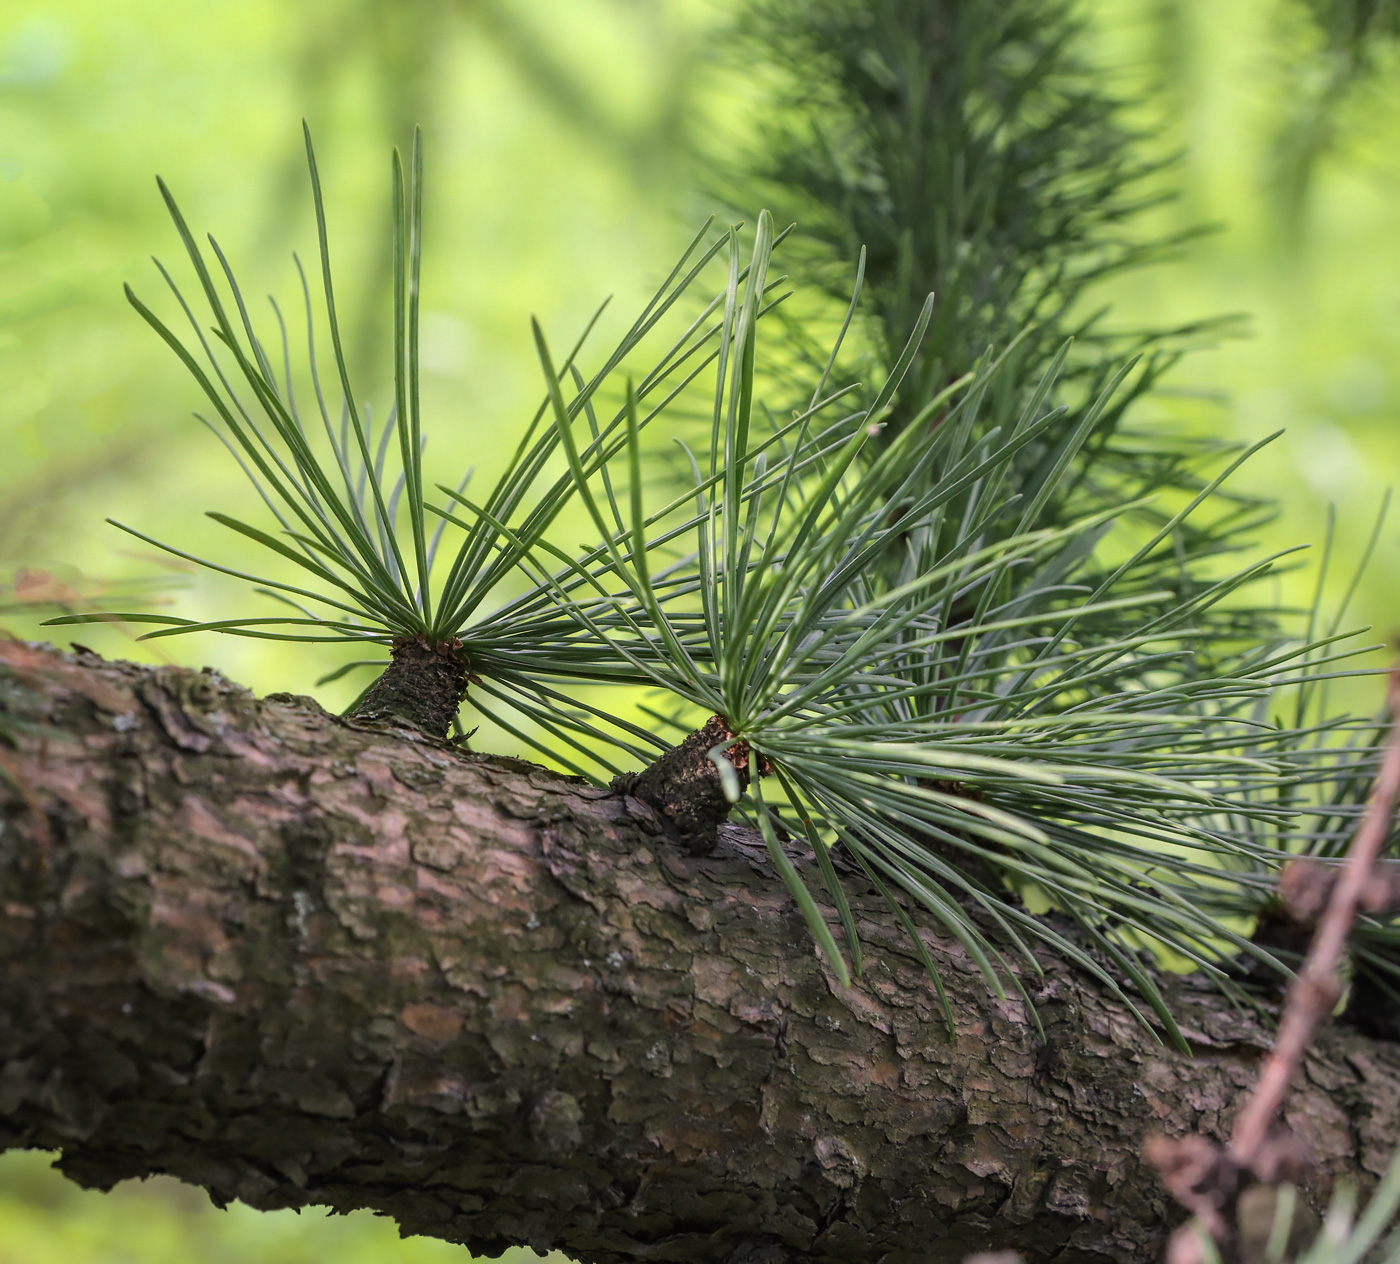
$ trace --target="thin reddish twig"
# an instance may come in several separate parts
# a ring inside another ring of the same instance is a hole
[[[1292,1075],[1300,1064],[1318,1026],[1332,1013],[1343,991],[1339,968],[1351,928],[1374,866],[1390,830],[1396,800],[1400,790],[1400,670],[1393,670],[1389,681],[1388,702],[1392,720],[1383,757],[1365,812],[1304,962],[1290,989],[1275,1044],[1235,1125],[1228,1154],[1240,1167],[1255,1170],[1285,1097]]]

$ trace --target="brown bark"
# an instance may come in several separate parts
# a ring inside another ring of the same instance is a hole
[[[638,773],[624,774],[614,780],[612,787],[618,793],[635,797],[659,813],[664,827],[690,854],[707,854],[715,848],[719,828],[726,820],[732,807],[724,792],[719,769],[709,757],[710,750],[734,737],[722,715],[713,715],[699,728]],[[749,777],[749,750],[746,742],[733,744],[724,755],[734,769],[741,789],[747,788]]]
[[[422,635],[416,638],[402,638],[394,642],[390,663],[352,710],[350,717],[360,722],[408,727],[431,738],[444,739],[466,693],[469,670],[461,655],[461,641],[431,642]]]
[[[383,1210],[404,1227],[494,1253],[513,1243],[561,1249],[583,1261],[956,1261],[972,1250],[1019,1248],[1032,1261],[1150,1261],[1175,1214],[1139,1156],[1146,1132],[1223,1134],[1270,1041],[1265,1026],[1185,982],[1174,991],[1196,1058],[1168,1052],[1095,984],[1048,960],[1046,979],[1028,979],[1047,1031],[1042,1043],[1018,1001],[997,1002],[957,947],[927,934],[955,1004],[956,1038],[947,1038],[930,983],[876,898],[853,901],[872,954],[865,978],[844,990],[825,967],[757,841],[728,826],[713,856],[684,855],[640,802],[525,765],[341,724],[304,698],[257,699],[213,674],[144,668],[0,643],[0,707],[14,733],[0,793],[0,1145],[61,1148],[63,1170],[88,1185],[161,1171],[262,1208],[318,1203]],[[1336,1027],[1311,1052],[1285,1114],[1319,1161],[1319,1178],[1380,1172],[1400,1139],[1400,1050]]]

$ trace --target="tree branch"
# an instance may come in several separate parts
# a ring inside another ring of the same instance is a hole
[[[289,694],[259,700],[214,674],[142,667],[0,642],[0,716],[13,736],[0,786],[0,1146],[61,1148],[63,1171],[87,1186],[160,1171],[262,1208],[317,1204],[384,1211],[404,1227],[492,1253],[519,1242],[588,1261],[954,1261],[971,1250],[1019,1248],[1029,1261],[1143,1261],[1161,1247],[1174,1212],[1139,1155],[1145,1132],[1226,1134],[1234,1104],[1272,1042],[1267,1028],[1186,980],[1174,992],[1195,1059],[1165,1050],[1101,989],[1047,958],[1045,978],[1027,978],[1046,1028],[1042,1043],[1018,1001],[997,1001],[956,946],[925,932],[955,1004],[956,1039],[948,1039],[930,983],[877,896],[853,900],[862,933],[874,947],[865,977],[844,990],[820,959],[756,838],[727,827],[713,856],[684,855],[642,803],[519,762],[459,752],[346,724]],[[1319,1161],[1318,1178],[1381,1171],[1400,1139],[1400,1051],[1336,1027],[1312,1046],[1286,1118]]]

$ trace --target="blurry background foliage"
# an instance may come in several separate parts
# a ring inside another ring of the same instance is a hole
[[[331,218],[332,246],[364,391],[382,401],[388,366],[388,150],[424,124],[427,158],[424,365],[430,465],[446,479],[470,464],[488,469],[540,395],[527,318],[537,313],[554,342],[570,341],[602,296],[615,293],[611,330],[634,311],[709,210],[703,156],[752,135],[765,90],[753,64],[725,63],[723,30],[742,0],[312,0],[293,6],[258,0],[0,0],[0,620],[19,636],[37,636],[39,602],[87,602],[153,579],[179,614],[213,619],[235,607],[235,581],[178,573],[101,522],[108,514],[198,553],[226,556],[222,532],[200,512],[248,506],[239,471],[191,415],[195,388],[122,298],[121,282],[157,297],[151,252],[175,262],[178,249],[151,178],[162,173],[198,231],[214,230],[251,292],[297,297],[290,251],[313,246],[298,123],[307,116],[316,134]],[[1112,306],[1114,328],[1183,326],[1211,314],[1244,313],[1244,335],[1203,346],[1140,411],[1245,443],[1284,425],[1289,433],[1246,467],[1239,487],[1279,497],[1283,512],[1260,538],[1261,550],[1321,539],[1328,503],[1339,506],[1337,585],[1344,583],[1400,455],[1400,8],[1386,0],[1084,0],[1093,60],[1128,102],[1148,160],[1181,157],[1152,180],[1177,194],[1126,231],[1167,237],[1209,221],[1220,226],[1167,263],[1104,280],[1082,302]],[[435,1241],[396,1242],[393,1225],[362,1215],[326,1223],[320,1214],[212,1212],[202,1194],[154,1184],[105,1198],[79,1193],[29,1155],[0,1157],[0,1264],[205,1259],[447,1261],[465,1253]],[[121,627],[85,627],[79,639],[107,655],[213,665],[253,689],[306,691],[333,663],[275,643],[201,637],[136,645]],[[1400,551],[1390,527],[1351,613],[1387,636],[1399,630]],[[1278,579],[1281,599],[1303,605],[1312,580],[1303,574]],[[318,692],[339,709],[364,682],[349,678]],[[480,749],[512,750],[505,734],[482,733]]]

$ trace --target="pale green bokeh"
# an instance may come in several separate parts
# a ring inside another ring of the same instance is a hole
[[[1191,356],[1174,376],[1181,398],[1160,400],[1152,407],[1208,431],[1251,443],[1282,427],[1287,432],[1241,471],[1239,485],[1279,498],[1281,517],[1260,541],[1261,551],[1301,543],[1322,544],[1330,504],[1337,513],[1337,544],[1327,591],[1338,598],[1373,527],[1380,504],[1400,472],[1400,105],[1400,60],[1392,49],[1382,55],[1378,74],[1347,93],[1335,114],[1336,142],[1321,154],[1302,204],[1292,202],[1278,180],[1280,146],[1305,115],[1318,86],[1317,36],[1301,19],[1303,5],[1274,0],[1222,4],[1206,0],[1098,0],[1104,54],[1127,85],[1158,85],[1140,116],[1155,143],[1184,157],[1162,182],[1180,191],[1179,200],[1155,215],[1159,227],[1217,226],[1178,260],[1119,278],[1100,295],[1124,326],[1161,326],[1228,312],[1246,317],[1239,336],[1223,339]],[[1352,606],[1350,624],[1371,624],[1375,640],[1393,640],[1400,631],[1400,519],[1393,512]],[[1303,571],[1279,583],[1285,601],[1306,605],[1315,577],[1313,555]],[[1382,687],[1369,681],[1345,692],[1348,703],[1361,710],[1378,708]]]
[[[421,117],[428,151],[423,359],[429,478],[452,483],[468,465],[489,477],[543,391],[528,321],[535,314],[556,345],[571,343],[601,300],[614,296],[593,345],[624,329],[704,217],[680,192],[685,112],[698,38],[719,16],[704,3],[653,6],[620,0],[406,4],[388,24],[375,0],[293,6],[210,0],[192,9],[152,0],[125,6],[10,2],[0,22],[0,345],[0,581],[21,565],[71,578],[171,574],[173,611],[212,619],[249,606],[246,584],[183,568],[103,523],[108,515],[204,557],[244,559],[241,544],[202,511],[260,512],[233,460],[190,415],[205,402],[169,352],[124,302],[122,281],[167,316],[174,306],[148,256],[154,251],[188,287],[190,274],[151,177],[162,174],[197,234],[214,231],[262,319],[269,290],[296,321],[299,293],[291,251],[314,264],[315,245],[299,120],[310,119],[327,193],[333,257],[358,392],[382,408],[388,397],[389,148]],[[339,710],[368,679],[362,675],[315,692],[313,681],[352,655],[323,647],[313,659],[277,644],[224,637],[136,645],[127,629],[94,627],[77,639],[108,655],[213,666],[259,691],[313,692]],[[428,86],[404,74],[404,55],[380,27],[417,29]],[[18,635],[51,636],[17,615],[6,622]]]
[[[30,1151],[0,1154],[0,1264],[248,1264],[317,1264],[331,1258],[338,1264],[462,1264],[472,1258],[464,1248],[426,1237],[400,1238],[394,1221],[362,1211],[341,1217],[318,1208],[261,1213],[236,1202],[221,1211],[201,1191],[166,1178],[124,1182],[108,1195],[84,1192],[50,1167],[48,1156]],[[503,1264],[566,1263],[562,1255],[543,1256],[519,1247],[499,1257]]]
[[[430,456],[446,478],[464,463],[488,467],[540,391],[527,322],[532,312],[563,342],[609,292],[618,322],[639,303],[709,208],[687,189],[686,138],[706,126],[742,135],[754,92],[740,77],[711,73],[698,56],[728,4],[691,0],[414,0],[410,3],[126,0],[0,0],[0,585],[18,565],[103,578],[160,573],[156,560],[101,523],[109,514],[195,551],[227,555],[239,546],[201,511],[246,511],[252,497],[225,452],[191,418],[195,387],[121,297],[123,280],[149,298],[160,294],[149,253],[175,262],[179,250],[150,177],[164,174],[197,230],[217,233],[252,292],[295,296],[289,251],[313,245],[298,129],[305,114],[318,138],[342,291],[354,311],[365,390],[383,400],[385,280],[388,146],[421,119],[427,136],[428,200],[424,341]],[[1122,278],[1103,294],[1120,324],[1156,326],[1226,312],[1249,313],[1251,334],[1198,353],[1145,411],[1248,442],[1282,426],[1289,432],[1241,473],[1239,486],[1279,496],[1283,512],[1260,548],[1321,540],[1329,500],[1338,506],[1338,592],[1400,460],[1400,76],[1383,74],[1343,104],[1337,145],[1319,161],[1302,214],[1284,204],[1271,175],[1279,137],[1312,91],[1307,32],[1286,0],[1092,0],[1105,61],[1125,90],[1144,96],[1143,118],[1158,144],[1185,152],[1169,180],[1184,192],[1159,225],[1223,224],[1178,261]],[[65,1186],[38,1155],[0,1158],[0,1264],[339,1259],[414,1262],[466,1259],[464,1250],[421,1240],[400,1243],[386,1221],[202,1210],[203,1196],[161,1186],[104,1197]],[[83,628],[78,639],[109,655],[214,665],[254,689],[303,691],[336,660],[307,663],[304,650],[214,636],[135,644],[117,629]],[[1399,628],[1400,551],[1389,527],[1353,611],[1385,637]],[[244,610],[239,584],[193,575],[174,609],[200,619]],[[1303,605],[1312,581],[1302,573],[1278,581],[1283,598]],[[344,705],[350,682],[322,692],[326,705]],[[38,636],[37,620],[6,619],[15,633]],[[1365,709],[1377,688],[1365,683],[1347,697]],[[484,749],[510,746],[484,733]]]

